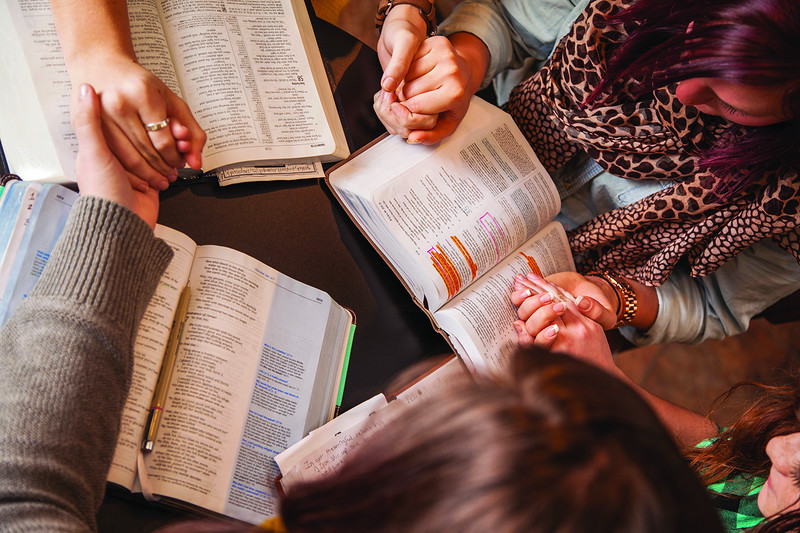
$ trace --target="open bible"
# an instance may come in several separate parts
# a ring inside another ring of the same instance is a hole
[[[552,180],[509,115],[478,98],[473,98],[468,113],[454,134],[435,146],[411,145],[399,136],[384,136],[328,171],[327,182],[346,211],[398,276],[414,298],[473,372],[491,372],[503,366],[517,344],[517,334],[512,325],[517,313],[510,302],[514,274],[532,272],[542,275],[575,269],[563,226],[552,220],[560,210],[560,200]]]
[[[304,0],[174,2],[166,0],[128,0],[127,5],[137,60],[186,101],[208,138],[203,154],[205,170],[215,170],[221,185],[245,181],[322,177],[321,162],[339,160],[350,153]],[[48,2],[7,1],[0,4],[0,84],[6,88],[0,107],[0,137],[11,171],[31,180],[63,182],[74,181],[74,162],[77,146],[69,117],[71,85],[62,56]]]
[[[234,249],[210,245],[197,246],[187,235],[159,225],[155,232],[176,252],[146,310],[135,339],[133,379],[121,420],[121,429],[108,479],[127,490],[160,496],[257,524],[276,512],[277,495],[272,481],[278,472],[272,457],[333,417],[341,400],[354,326],[353,314],[333,301],[327,293],[293,279]],[[63,227],[76,193],[58,185],[16,181],[5,193],[0,208],[0,246],[12,265],[1,303],[8,315],[37,280]],[[162,417],[150,453],[141,450],[159,372],[170,371]],[[182,322],[174,363],[168,370],[163,362],[173,322]],[[185,286],[191,289],[184,320],[173,320]],[[6,220],[24,235],[17,239],[12,231],[4,231]]]

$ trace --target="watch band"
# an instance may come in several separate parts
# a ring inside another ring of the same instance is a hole
[[[391,9],[397,5],[411,5],[419,9],[421,16],[426,20],[427,28],[427,35],[431,36],[436,33],[437,25],[434,2],[433,0],[380,0],[376,15],[376,28],[381,30],[386,17]]]
[[[635,291],[631,286],[624,278],[618,277],[606,271],[596,271],[586,274],[599,277],[606,281],[614,290],[619,302],[619,307],[617,313],[617,322],[613,327],[618,328],[629,323],[635,316],[638,310],[638,301]]]

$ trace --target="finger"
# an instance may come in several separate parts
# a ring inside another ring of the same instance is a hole
[[[384,71],[381,81],[381,85],[382,89],[388,92],[394,92],[405,77],[417,51],[421,41],[409,32],[398,32],[396,35],[396,41],[391,48],[391,57]]]
[[[160,171],[163,168],[168,168],[164,173],[165,177],[175,169],[183,167],[186,164],[182,154],[177,150],[176,141],[169,126],[170,116],[163,114],[161,119],[149,120],[143,117],[141,121],[144,128],[149,139],[149,146],[146,144],[138,145],[136,141],[133,142],[152,166]],[[135,136],[136,140],[140,140],[138,136]],[[155,148],[155,152],[151,151]]]
[[[455,117],[447,113],[439,114],[436,126],[430,130],[415,130],[408,135],[409,142],[427,145],[432,145],[437,143],[449,136],[455,131],[460,123],[463,116]]]
[[[533,336],[537,335],[550,324],[562,316],[566,310],[566,305],[562,302],[543,305],[534,312],[529,314],[527,319],[523,319],[521,314],[519,315],[522,320],[525,320],[527,331]],[[539,297],[529,299],[534,300],[547,298],[550,295],[542,295]],[[526,304],[524,302],[520,309]]]
[[[164,175],[151,167],[141,154],[130,142],[128,138],[113,121],[103,120],[103,129],[107,143],[112,152],[116,155],[120,162],[127,171],[146,181],[148,185],[159,190],[165,190],[169,184]]]
[[[187,164],[192,168],[199,170],[202,168],[202,152],[207,139],[207,135],[194,117],[186,103],[175,95],[170,93],[167,98],[167,111],[169,115],[188,131],[188,137],[180,136],[173,130],[173,134],[177,140],[190,141],[192,147],[188,150],[184,150],[178,147]]]
[[[578,296],[576,307],[582,315],[600,324],[605,329],[612,329],[617,320],[616,315],[594,299],[587,296]]]
[[[174,167],[168,164],[157,151],[146,129],[144,124],[161,121],[167,117],[163,101],[159,104],[155,102],[148,91],[143,91],[140,96],[148,100],[142,104],[142,108],[148,110],[142,112],[142,116],[137,108],[133,107],[130,100],[123,94],[114,92],[104,93],[101,99],[103,110],[103,121],[107,129],[113,123],[116,127],[117,133],[125,136],[130,146],[140,154],[142,160],[151,168],[162,176],[166,176],[174,172]],[[164,128],[158,132],[160,136],[167,136],[171,139],[171,133],[168,128]],[[139,175],[153,186],[153,182],[149,177],[152,173],[147,172]],[[125,166],[129,170],[135,172],[139,169],[143,171],[141,163],[135,168]],[[117,140],[116,145],[122,145],[121,141]],[[173,153],[177,155],[177,150],[173,148]],[[133,159],[128,155],[125,159]],[[120,158],[124,165],[124,160]]]
[[[396,100],[394,93],[389,93],[380,89],[373,97],[373,109],[376,115],[389,133],[396,136],[402,132],[402,127],[396,123],[396,117],[389,109],[390,103]]]
[[[79,97],[72,118],[72,123],[81,152],[94,161],[102,160],[110,155],[101,126],[101,116],[99,99],[93,87],[87,84],[82,84],[79,88]]]
[[[533,344],[534,338],[528,334],[527,330],[525,329],[524,322],[520,321],[515,321],[513,325],[518,335],[518,340],[521,346],[529,346]]]
[[[557,339],[560,328],[558,324],[551,324],[540,333],[535,336],[533,344],[538,347],[545,349],[550,349],[556,340]]]
[[[409,130],[428,130],[434,128],[437,122],[438,115],[429,115],[410,112],[406,106],[399,102],[397,102],[390,105],[389,110],[396,118],[399,123]]]

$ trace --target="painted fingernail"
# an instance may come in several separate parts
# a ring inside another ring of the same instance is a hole
[[[531,296],[532,294],[531,290],[530,289],[526,289],[521,295],[523,298],[527,298]]]
[[[548,326],[543,332],[544,336],[548,338],[552,338],[556,336],[558,334],[559,328],[556,324],[555,324]]]
[[[520,274],[516,274],[514,278],[514,279],[518,281],[522,281],[525,280],[525,277]]]
[[[548,303],[552,301],[553,299],[552,295],[549,293],[542,293],[544,294],[540,295],[539,300],[542,303]]]
[[[89,85],[87,84],[81,84],[79,88],[79,99],[82,99],[81,100],[86,97],[89,93]]]
[[[563,312],[566,308],[565,304],[563,302],[560,302],[556,303],[552,306],[553,310],[557,313],[559,313]]]
[[[587,299],[580,295],[576,297],[576,304],[579,309],[584,310],[588,310],[591,306],[591,302]]]

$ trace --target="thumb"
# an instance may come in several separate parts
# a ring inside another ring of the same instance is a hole
[[[406,76],[420,43],[415,37],[411,36],[409,38],[403,39],[394,46],[392,50],[390,59],[385,69],[381,81],[381,87],[384,91],[393,92],[397,89]]]
[[[93,87],[88,84],[80,84],[77,103],[72,114],[72,120],[73,126],[77,139],[81,151],[86,151],[97,152],[99,148],[105,148],[106,144],[102,130],[101,123],[99,99]]]
[[[580,311],[582,315],[600,324],[604,329],[608,330],[613,328],[617,321],[616,315],[594,299],[586,296],[579,296],[576,306]]]

